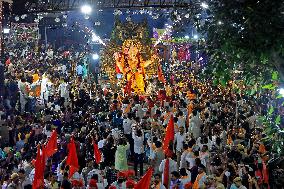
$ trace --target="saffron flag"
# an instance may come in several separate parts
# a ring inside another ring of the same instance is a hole
[[[163,172],[163,185],[167,188],[169,188],[169,177],[170,179],[169,174],[170,174],[169,171],[169,165],[170,161],[168,157],[165,162],[165,164]]]
[[[52,156],[53,154],[57,152],[57,133],[55,129],[52,133],[50,138],[45,148],[45,154],[47,158]]]
[[[40,144],[39,146],[38,144],[37,153],[35,164],[35,171],[34,178],[33,182],[32,189],[36,189],[43,188],[44,186],[44,176],[45,162],[45,158],[44,151],[43,149],[41,154]]]
[[[172,114],[171,117],[168,123],[166,130],[166,132],[163,144],[163,149],[166,155],[169,156],[171,154],[171,150],[169,150],[170,141],[171,142],[173,142],[174,138],[174,119]]]
[[[69,165],[69,178],[71,178],[75,172],[79,169],[78,160],[76,149],[75,141],[74,141],[73,137],[72,137],[68,145],[68,154],[66,162],[66,165]]]
[[[153,167],[149,168],[145,175],[143,176],[135,186],[134,189],[149,189],[150,185],[153,172],[153,168],[151,168]]]
[[[99,150],[98,145],[94,142],[96,141],[93,141],[94,151],[94,157],[97,164],[99,164],[101,160],[101,154]]]

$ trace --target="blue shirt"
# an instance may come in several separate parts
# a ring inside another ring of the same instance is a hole
[[[183,185],[179,179],[175,180],[174,181],[172,180],[171,179],[170,185],[170,189],[176,189],[178,185],[178,189],[183,189]]]
[[[83,66],[82,65],[78,65],[76,68],[77,75],[82,75],[83,73]]]

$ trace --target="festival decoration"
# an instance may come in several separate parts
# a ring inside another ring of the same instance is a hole
[[[118,82],[117,74],[122,74],[123,77],[121,81],[123,85],[125,85],[127,89],[132,89],[128,92],[133,91],[138,94],[142,94],[145,93],[145,89],[147,84],[147,80],[158,74],[157,73],[158,58],[151,49],[151,41],[149,37],[146,20],[140,23],[136,23],[129,21],[122,23],[120,20],[116,19],[115,26],[113,30],[111,39],[100,55],[101,59],[102,69],[106,74],[110,80],[110,82],[113,84]]]
[[[37,43],[38,39],[39,39],[38,30],[38,23],[11,23],[11,31],[10,38],[12,43],[28,43],[33,44]]]

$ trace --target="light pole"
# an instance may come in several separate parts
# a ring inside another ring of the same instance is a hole
[[[3,30],[4,26],[3,13],[3,3],[5,2],[11,4],[14,2],[11,0],[0,0],[0,33],[0,50],[1,54],[0,65],[0,96],[1,100],[4,94],[4,71],[5,67],[4,60],[5,62],[4,51],[4,34]]]

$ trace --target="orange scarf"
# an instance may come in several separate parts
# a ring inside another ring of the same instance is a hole
[[[200,179],[204,176],[205,173],[201,173],[200,175],[199,173],[192,187],[192,189],[199,189],[199,183]]]
[[[155,189],[160,189],[161,183],[157,184],[159,185],[156,185]]]

